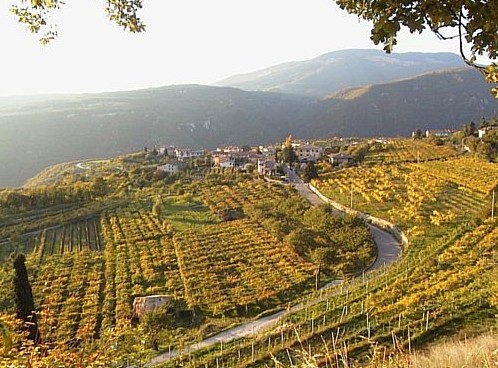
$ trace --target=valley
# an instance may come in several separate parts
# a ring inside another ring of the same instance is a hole
[[[203,149],[211,149],[224,144],[251,145],[268,144],[280,141],[289,134],[302,139],[316,139],[326,137],[378,137],[409,136],[415,129],[459,129],[465,124],[493,118],[498,112],[489,85],[477,70],[464,66],[459,56],[445,53],[413,53],[388,55],[376,50],[347,50],[337,53],[326,54],[315,60],[301,62],[291,66],[276,66],[278,79],[271,70],[244,77],[247,84],[228,83],[224,86],[180,85],[119,92],[75,95],[55,95],[9,98],[0,96],[0,187],[17,187],[46,167],[70,161],[89,159],[104,159],[138,151],[146,147],[172,145]]]
[[[373,143],[349,143],[352,154],[364,145],[369,148],[354,165],[333,166],[325,155],[315,163],[318,175],[308,185],[346,214],[311,197],[313,205],[302,195],[310,190],[296,175],[273,175],[259,174],[263,154],[242,168],[215,167],[203,156],[186,160],[179,173],[166,174],[157,169],[176,160],[161,153],[144,151],[107,160],[77,161],[54,167],[31,179],[29,187],[0,190],[1,321],[17,344],[1,356],[4,361],[25,365],[27,358],[40,365],[111,367],[126,361],[140,367],[151,361],[162,366],[187,366],[264,367],[276,361],[285,367],[310,358],[319,366],[366,363],[381,348],[387,357],[396,357],[404,351],[422,348],[444,337],[479,334],[493,331],[497,310],[495,268],[497,231],[493,198],[498,178],[498,166],[449,143],[436,145],[429,139],[397,139]],[[13,314],[11,255],[12,251],[24,252],[37,312],[37,323],[43,342],[38,348],[26,343]],[[172,300],[168,306],[137,320],[133,298],[148,295],[166,295]],[[401,256],[392,237],[370,230],[363,220],[376,223],[405,238]],[[322,140],[316,142],[332,150],[337,141]],[[303,164],[294,164],[294,170],[303,176]],[[289,137],[281,147],[284,152],[293,142]]]

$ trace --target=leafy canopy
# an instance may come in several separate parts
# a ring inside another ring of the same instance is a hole
[[[60,0],[17,0],[11,7],[11,11],[17,18],[20,23],[25,23],[29,31],[41,35],[40,40],[41,44],[48,44],[57,37],[57,32],[54,24],[50,23],[50,16],[52,12],[65,4]],[[124,29],[133,33],[142,32],[145,30],[145,26],[138,16],[138,12],[142,7],[142,0],[105,0],[105,11],[111,21],[113,21]]]

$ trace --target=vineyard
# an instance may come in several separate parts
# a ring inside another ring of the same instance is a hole
[[[417,162],[438,160],[455,156],[457,155],[457,151],[453,147],[446,145],[442,145],[438,146],[421,140],[411,139],[393,139],[381,144],[380,148],[372,150],[365,158],[365,163],[370,164],[382,164],[404,162]]]
[[[320,178],[312,183],[323,193],[346,206],[351,206],[355,209],[383,218],[388,218],[405,229],[414,237],[422,235],[423,228],[433,230],[443,223],[456,223],[466,221],[479,214],[486,205],[491,206],[490,193],[498,182],[498,170],[495,165],[464,157],[455,159],[416,164],[412,163],[369,167],[357,167],[334,172]]]
[[[227,210],[243,210],[244,206],[254,204],[263,201],[280,200],[295,195],[290,188],[278,185],[261,182],[243,181],[233,185],[212,186],[207,183],[200,183],[196,185],[198,191],[201,199],[210,209],[214,213],[222,213]]]
[[[71,200],[80,196],[70,191],[70,178],[65,178],[68,202],[29,210],[10,208],[0,227],[0,255],[3,261],[0,284],[0,323],[12,320],[14,305],[11,288],[13,275],[8,254],[13,251],[25,251],[43,345],[92,360],[113,333],[116,337],[113,344],[122,344],[127,352],[148,345],[160,349],[182,349],[234,324],[249,320],[270,311],[288,310],[274,328],[192,353],[181,354],[165,366],[206,367],[244,367],[289,366],[299,361],[297,350],[305,350],[322,365],[332,367],[350,360],[363,360],[380,345],[388,356],[395,350],[421,346],[449,333],[487,329],[498,312],[495,278],[498,235],[497,221],[489,218],[492,196],[498,182],[498,170],[494,164],[463,156],[454,157],[447,147],[429,146],[415,140],[393,140],[390,147],[367,154],[368,165],[337,170],[322,175],[312,183],[327,197],[353,209],[390,220],[407,233],[410,241],[399,263],[353,278],[372,263],[375,257],[369,230],[354,216],[336,216],[330,207],[309,205],[292,187],[267,183],[241,174],[213,170],[200,180],[183,179],[169,182],[152,182],[154,172],[140,167],[135,159],[131,171],[104,170],[107,179],[96,182],[108,197],[93,192],[80,204]],[[134,297],[167,293],[175,302],[166,315],[169,321],[132,328]],[[318,287],[338,277],[344,278],[340,286],[314,291]],[[35,188],[24,200],[35,201]],[[376,160],[391,164],[371,165]],[[111,160],[104,167],[115,167]]]
[[[353,357],[366,360],[368,354],[380,346],[386,349],[383,353],[389,356],[398,349],[409,350],[431,341],[439,336],[457,332],[466,327],[477,329],[493,326],[497,305],[491,308],[494,292],[490,288],[497,258],[498,227],[495,221],[489,221],[473,229],[470,225],[462,225],[422,251],[412,251],[400,262],[387,269],[379,270],[366,277],[342,284],[339,288],[320,292],[311,297],[295,312],[281,320],[276,327],[247,339],[229,342],[209,350],[188,354],[163,366],[201,367],[208,366],[231,367],[262,367],[271,366],[276,358],[284,366],[289,366],[299,361],[299,351],[306,351],[317,360],[320,365],[332,367]]]
[[[304,262],[284,244],[263,229],[256,223],[245,220],[237,220],[231,222],[206,228],[201,231],[188,231],[174,236],[174,242],[181,274],[184,281],[187,302],[192,306],[198,306],[202,309],[211,311],[214,315],[224,314],[232,310],[243,310],[254,304],[273,305],[281,303],[280,299],[288,300],[297,293],[295,287],[314,279],[315,266]],[[276,299],[277,303],[271,301],[272,297]]]
[[[246,318],[272,307],[280,306],[313,288],[316,266],[306,261],[254,220],[246,219],[222,222],[218,215],[222,209],[242,209],[243,205],[254,204],[268,198],[279,201],[290,196],[299,197],[289,189],[256,181],[249,181],[226,185],[203,184],[185,185],[181,195],[166,195],[161,192],[126,205],[112,206],[93,216],[58,226],[49,226],[23,235],[17,240],[28,254],[28,266],[33,276],[32,284],[35,302],[39,307],[40,331],[46,343],[78,342],[90,337],[97,338],[113,326],[119,331],[128,327],[133,316],[132,303],[135,296],[159,294],[169,294],[175,300],[184,301],[186,310],[199,310],[209,322],[223,327],[235,318]],[[175,335],[182,334],[182,339],[194,339],[195,330],[188,332],[173,329],[169,340],[175,346]],[[150,206],[159,198],[162,205],[161,216],[153,213]],[[13,305],[7,292],[0,301],[2,305]],[[0,288],[6,291],[10,279],[4,279]]]

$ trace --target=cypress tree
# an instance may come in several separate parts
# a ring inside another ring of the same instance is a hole
[[[13,280],[14,292],[14,298],[17,318],[21,319],[25,324],[25,328],[28,333],[28,338],[35,343],[40,343],[40,338],[36,316],[34,312],[34,303],[31,285],[29,283],[27,270],[25,264],[26,260],[24,254],[18,254],[15,258],[13,262],[15,273]]]

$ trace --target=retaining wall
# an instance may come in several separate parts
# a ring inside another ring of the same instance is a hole
[[[315,193],[322,200],[338,210],[345,213],[362,218],[366,222],[383,229],[390,233],[400,242],[405,246],[407,246],[409,241],[408,238],[395,224],[383,219],[379,218],[366,214],[360,212],[343,205],[337,202],[332,200],[324,195],[315,187],[310,183],[308,185],[311,191]]]

